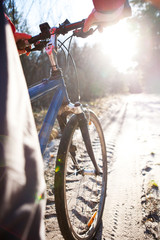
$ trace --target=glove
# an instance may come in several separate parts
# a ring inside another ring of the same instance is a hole
[[[15,31],[14,36],[16,43],[20,40],[27,40],[31,38],[31,35],[24,33],[20,33],[16,32]],[[25,47],[23,48],[25,49],[20,50],[18,49],[19,54],[22,55],[20,54],[25,54],[25,52],[27,56],[31,53],[26,52]]]

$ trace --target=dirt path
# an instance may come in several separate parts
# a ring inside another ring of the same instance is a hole
[[[110,240],[121,240],[134,239],[138,240],[149,239],[160,239],[160,235],[158,227],[160,212],[159,190],[153,182],[160,186],[159,178],[160,168],[160,152],[159,148],[160,140],[160,127],[159,123],[160,117],[160,99],[156,97],[143,95],[133,95],[126,98],[125,99],[123,107],[116,120],[105,132],[106,140],[108,147],[108,159],[110,163],[106,204],[103,219],[103,225],[102,234],[97,235],[97,239]],[[157,172],[153,172],[155,168]],[[155,196],[152,195],[154,191]]]
[[[160,182],[160,121],[160,97],[141,94],[139,95],[133,95],[120,98],[116,98],[105,101],[105,99],[95,104],[99,106],[99,110],[107,144],[107,151],[109,168],[107,197],[103,217],[102,225],[95,238],[98,240],[127,240],[160,239],[160,194],[159,190]],[[56,214],[54,209],[53,184],[53,172],[47,170],[46,174],[48,187],[48,197],[46,215],[46,239],[63,239],[60,233],[56,219]]]

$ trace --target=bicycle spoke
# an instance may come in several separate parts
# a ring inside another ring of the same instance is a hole
[[[63,149],[65,147],[66,141],[64,141],[64,145],[62,145],[62,149],[65,153],[65,157],[64,164],[65,162],[64,177],[64,190],[63,190],[65,198],[64,208],[66,213],[65,215],[67,224],[66,225],[69,231],[63,233],[65,237],[66,235],[66,238],[82,240],[83,239],[87,240],[92,239],[92,237],[95,233],[100,221],[102,215],[105,197],[106,181],[106,164],[105,145],[103,139],[101,135],[102,133],[99,127],[98,119],[93,116],[91,120],[92,125],[89,125],[89,133],[91,138],[91,142],[96,162],[100,171],[100,175],[97,175],[92,162],[86,150],[86,147],[83,141],[83,138],[77,124],[75,124],[74,129],[71,125],[70,140],[68,146],[66,150]],[[72,147],[72,154],[70,154],[70,150]],[[68,237],[70,235],[69,230],[72,236]],[[62,227],[63,229],[64,220]],[[73,145],[74,147],[74,152],[73,149]]]

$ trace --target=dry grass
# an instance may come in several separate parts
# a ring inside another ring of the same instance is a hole
[[[34,112],[33,113],[36,125],[37,131],[38,132],[39,132],[42,126],[42,124],[47,112],[47,109],[44,109],[40,110],[38,112],[38,110]],[[58,136],[58,128],[59,130],[58,126],[58,122],[56,122],[54,126],[50,135],[50,137],[49,141],[53,140],[54,139]]]

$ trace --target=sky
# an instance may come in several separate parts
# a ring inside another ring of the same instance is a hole
[[[93,9],[93,5],[92,0],[26,0],[16,0],[16,5],[19,11],[20,13],[21,11],[23,18],[28,21],[27,22],[30,31],[35,34],[39,31],[39,24],[44,22],[48,22],[51,27],[56,26],[63,22],[67,19],[71,22],[74,22],[79,21],[87,17],[92,10]]]
[[[39,34],[39,24],[46,22],[49,22],[50,27],[57,26],[62,23],[67,19],[72,23],[73,22],[81,21],[83,19],[87,18],[93,8],[92,0],[26,0],[15,0],[18,10],[22,15],[23,19],[27,21],[27,25],[29,29],[29,33],[33,36]],[[110,55],[112,61],[116,68],[124,72],[130,67],[134,66],[135,64],[132,60],[136,53],[137,44],[136,39],[133,34],[128,31],[124,21],[116,27],[109,27],[104,30],[103,34],[98,33],[94,34],[86,39],[78,39],[78,43],[82,46],[86,43],[90,45],[97,43],[104,54]]]

